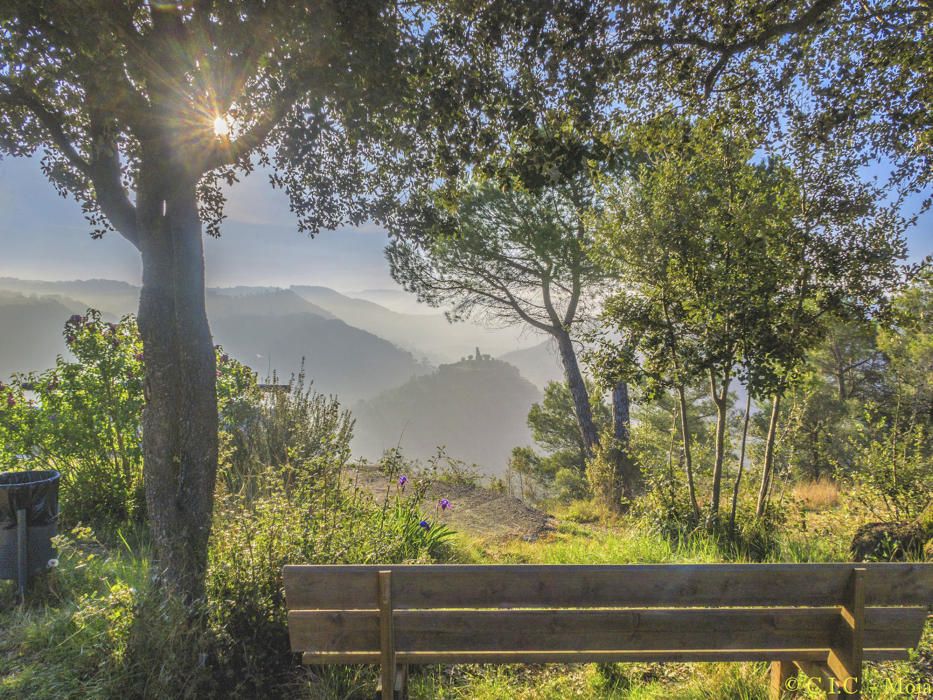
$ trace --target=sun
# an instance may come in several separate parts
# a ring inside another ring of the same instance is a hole
[[[230,125],[228,119],[223,116],[217,116],[213,122],[213,127],[215,136],[220,137],[225,137],[229,135],[230,131]]]

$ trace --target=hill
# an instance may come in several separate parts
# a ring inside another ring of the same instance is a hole
[[[81,311],[80,305],[69,304],[66,300],[58,298],[29,296],[0,291],[0,359],[0,379],[5,379],[14,373],[24,373],[53,366],[58,355],[66,352],[63,336],[64,321],[72,314]]]
[[[328,319],[338,318],[325,309],[306,300],[291,290],[275,288],[241,288],[208,289],[207,294],[208,315],[212,320],[230,316],[245,315],[263,315],[280,316],[301,313],[311,314]]]
[[[555,342],[550,339],[532,347],[517,350],[501,355],[499,359],[518,368],[523,377],[527,379],[541,389],[548,383],[552,381],[564,381],[563,369]]]
[[[103,313],[117,317],[136,312],[139,298],[139,287],[120,281],[101,279],[62,281],[23,280],[9,277],[0,277],[0,289],[30,295],[53,296],[65,297],[78,303],[82,312],[89,307],[99,310]]]
[[[251,367],[263,377],[269,374],[270,369],[278,371],[280,378],[286,379],[290,373],[298,371],[304,358],[306,375],[321,393],[337,394],[345,406],[360,399],[372,397],[384,390],[407,381],[414,376],[429,371],[430,367],[418,362],[413,356],[381,338],[336,319],[323,317],[310,313],[278,314],[259,314],[239,313],[212,318],[211,324],[216,341],[224,346],[225,351]]]
[[[512,447],[530,443],[530,433],[526,423],[527,412],[533,403],[540,400],[540,392],[511,365],[482,355],[439,367],[436,372],[416,378],[369,401],[358,404],[354,410],[357,422],[354,452],[370,459],[377,459],[385,449],[401,444],[407,456],[425,459],[434,454],[438,445],[445,445],[449,455],[480,466],[485,474],[503,475]]]
[[[230,354],[250,366],[264,378],[274,369],[283,380],[298,370],[304,357],[307,374],[319,391],[337,394],[345,404],[371,397],[431,368],[383,338],[338,320],[334,314],[287,289],[239,287],[207,290],[208,313],[215,339]],[[65,351],[61,330],[70,314],[83,313],[88,307],[100,308],[109,319],[135,311],[139,290],[132,285],[108,280],[49,282],[0,278],[0,378],[12,373],[45,369],[54,363],[56,355]]]
[[[491,329],[468,322],[451,323],[440,313],[400,313],[368,300],[350,297],[325,287],[303,286],[292,286],[291,290],[309,302],[325,309],[348,324],[364,329],[416,354],[422,353],[433,362],[449,362],[462,356],[463,349],[479,345],[490,350],[495,355],[516,347],[519,343],[519,332],[515,329]]]
[[[400,313],[436,315],[437,310],[419,302],[414,294],[398,289],[367,289],[348,293],[346,294],[352,298],[364,300],[376,303],[389,309]]]

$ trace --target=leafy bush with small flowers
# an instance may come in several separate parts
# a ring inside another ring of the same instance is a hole
[[[70,357],[59,356],[53,369],[14,377],[9,386],[0,387],[0,470],[56,469],[62,473],[60,496],[63,524],[87,523],[102,531],[114,530],[120,524],[145,520],[145,503],[142,474],[141,416],[145,401],[145,379],[144,352],[134,316],[125,316],[117,322],[108,322],[93,308],[83,315],[72,315],[66,322],[63,333]],[[222,432],[231,428],[248,406],[259,402],[255,376],[247,367],[228,357],[218,348],[218,401]]]
[[[436,561],[446,556],[451,531],[436,519],[439,512],[453,507],[447,499],[438,500],[433,513],[421,512],[427,482],[415,476],[399,451],[388,454],[382,465],[390,480],[381,504],[348,483],[344,471],[348,465],[351,430],[345,430],[347,417],[333,398],[320,401],[297,380],[277,400],[263,404],[261,413],[273,412],[313,421],[302,429],[292,424],[291,434],[316,435],[313,452],[307,441],[298,440],[295,446],[304,459],[293,454],[291,463],[268,464],[262,472],[253,471],[250,489],[222,490],[215,511],[207,584],[209,617],[217,642],[208,661],[225,696],[247,697],[288,695],[287,688],[301,682],[304,672],[289,652],[282,573],[283,565],[304,563],[407,563]],[[318,406],[318,410],[304,412],[300,406]]]

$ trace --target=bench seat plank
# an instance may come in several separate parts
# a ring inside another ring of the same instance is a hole
[[[355,609],[376,607],[378,570],[393,571],[393,606],[398,609],[502,607],[715,607],[830,606],[845,603],[853,564],[721,564],[699,565],[662,564],[658,565],[422,565],[368,566],[344,565],[286,566],[284,572],[288,609]],[[865,602],[866,606],[933,606],[933,566],[921,564],[882,563],[858,565],[866,569],[864,577]]]
[[[656,662],[743,662],[776,661],[803,661],[826,662],[827,649],[737,649],[726,651],[689,650],[627,651],[537,651],[513,652],[396,652],[397,663],[409,665],[491,663],[495,664],[586,663],[631,662],[641,663]],[[305,665],[329,665],[378,664],[381,656],[375,652],[304,652],[301,659]],[[864,660],[871,661],[907,660],[909,656],[907,649],[865,649]]]
[[[525,610],[396,610],[393,617],[396,650],[401,654],[406,652],[647,651],[707,650],[712,651],[745,650],[814,649],[827,650],[835,644],[841,618],[838,607],[786,608],[708,609]],[[376,652],[380,649],[379,614],[374,610],[291,610],[288,619],[293,652]],[[926,617],[926,609],[921,607],[865,608],[864,646],[868,649],[912,648],[918,643]]]

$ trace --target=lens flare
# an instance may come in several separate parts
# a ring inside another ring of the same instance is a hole
[[[213,122],[213,127],[215,136],[220,137],[227,137],[230,133],[230,125],[228,119],[223,116],[217,116]]]

